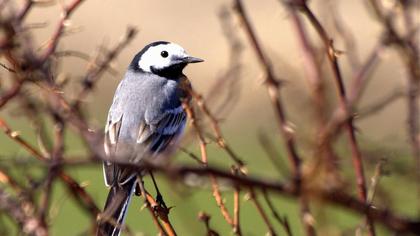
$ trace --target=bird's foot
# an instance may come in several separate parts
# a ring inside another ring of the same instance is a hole
[[[161,194],[158,194],[156,197],[156,202],[160,208],[161,206],[161,208],[166,210],[168,209],[165,203]]]

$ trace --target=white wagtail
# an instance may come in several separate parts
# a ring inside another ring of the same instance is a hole
[[[138,180],[145,170],[126,167],[120,163],[135,163],[141,166],[141,162],[148,158],[153,158],[171,149],[185,127],[187,116],[182,105],[183,100],[189,101],[190,97],[189,90],[191,86],[189,80],[182,72],[188,63],[202,62],[202,59],[189,56],[181,46],[170,42],[158,41],[150,44],[143,48],[134,58],[129,66],[124,78],[120,83],[115,93],[112,104],[109,110],[105,131],[105,152],[111,158],[116,158],[116,163],[105,161],[103,167],[105,183],[110,189],[99,225],[97,235],[119,235],[122,227],[131,197],[138,183],[141,189],[143,182]],[[164,204],[157,189],[157,200]]]

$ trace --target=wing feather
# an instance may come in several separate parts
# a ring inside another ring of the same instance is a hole
[[[187,116],[181,105],[179,107],[171,109],[167,109],[158,119],[147,122],[144,119],[139,125],[137,138],[135,152],[131,161],[137,162],[146,156],[151,156],[159,154],[165,151],[176,139],[182,132],[185,125]],[[118,145],[121,127],[124,122],[121,115],[117,120],[109,121],[105,129],[105,143],[104,143],[106,154],[110,156],[116,155]],[[123,184],[127,182],[127,179],[131,178],[133,174],[122,169],[117,165],[107,161],[106,160],[103,164],[105,182],[107,186],[111,186],[113,182],[117,180],[119,184]]]
[[[115,154],[115,152],[117,144],[117,140],[119,136],[121,128],[122,122],[122,113],[121,116],[115,120],[112,120],[112,117],[109,117],[108,120],[107,124],[105,128],[105,132],[104,149],[107,156],[111,156]],[[108,161],[104,161],[103,164],[103,169],[105,184],[107,186],[111,186],[115,178],[116,166],[112,163]]]
[[[148,146],[148,150],[153,154],[157,154],[165,150],[174,138],[178,136],[182,131],[186,121],[186,115],[181,105],[178,107],[173,109],[169,109],[165,112],[163,118],[162,116],[158,122],[152,122],[158,124],[154,126],[149,124],[149,130],[154,130],[153,135],[149,136],[150,140],[148,140],[150,142]],[[146,130],[142,132],[147,132]],[[146,140],[141,140],[145,142]],[[140,135],[143,136],[143,134]]]

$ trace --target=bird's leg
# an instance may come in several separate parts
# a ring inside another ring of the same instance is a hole
[[[137,185],[136,183],[134,194],[137,196],[142,196],[146,197],[146,195],[143,195],[142,189],[142,187],[144,191],[144,183],[141,173],[138,173],[137,178],[136,176],[137,180]]]
[[[138,182],[135,188],[135,195],[137,196],[141,196],[142,195],[140,187],[140,185]]]
[[[156,201],[159,205],[161,207],[164,209],[167,209],[167,207],[160,192],[154,177],[152,171],[149,171],[151,177],[156,191]]]
[[[136,187],[136,196],[138,193],[138,196],[143,196],[144,198],[145,203],[148,205],[149,205],[149,201],[147,199],[147,195],[146,191],[144,187],[144,183],[142,178],[139,174],[138,179],[138,183]]]

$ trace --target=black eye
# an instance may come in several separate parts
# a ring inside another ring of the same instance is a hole
[[[166,51],[162,51],[161,54],[161,56],[165,58],[168,57],[168,52]]]

